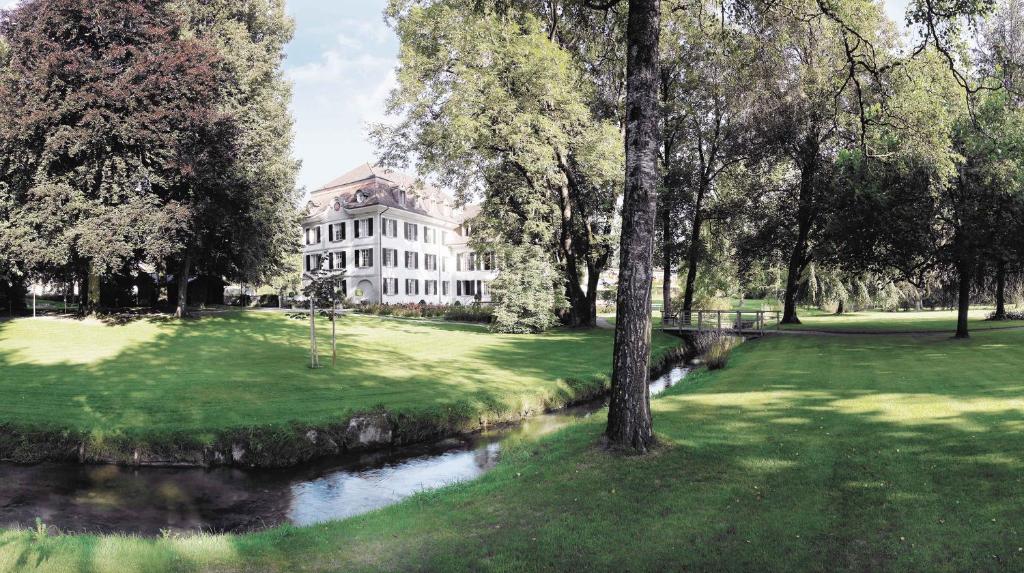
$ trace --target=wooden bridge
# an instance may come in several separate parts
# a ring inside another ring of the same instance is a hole
[[[684,312],[663,315],[662,330],[668,332],[683,332],[722,331],[740,335],[763,335],[768,331],[780,330],[781,312],[760,310],[756,311],[728,310],[693,310],[688,313]]]

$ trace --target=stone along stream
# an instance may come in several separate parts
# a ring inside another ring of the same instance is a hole
[[[555,431],[604,407],[598,401],[529,418],[520,424],[437,442],[366,454],[333,457],[294,468],[276,469],[124,467],[120,466],[44,463],[32,465],[0,464],[0,527],[34,527],[37,518],[65,533],[129,533],[158,536],[163,531],[246,532],[285,523],[304,525],[359,515],[397,502],[415,493],[479,477],[498,464],[502,442],[510,438],[534,438]],[[678,366],[650,383],[653,396],[682,380],[689,370]]]

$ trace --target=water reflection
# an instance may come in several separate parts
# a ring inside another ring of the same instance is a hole
[[[246,470],[227,468],[136,468],[47,463],[27,466],[0,463],[0,527],[31,527],[37,517],[65,532],[132,533],[157,536],[162,530],[234,532],[247,531],[287,522],[302,525],[355,516],[396,502],[416,492],[476,478],[494,467],[499,460],[502,442],[512,437],[534,439],[559,429],[604,407],[599,401],[531,418],[519,425],[494,429],[467,437],[375,453],[334,458],[295,468],[279,470]],[[676,368],[650,384],[651,394],[655,396],[684,378],[688,369]]]

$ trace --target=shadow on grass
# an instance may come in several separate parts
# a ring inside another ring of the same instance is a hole
[[[181,323],[154,318],[104,331],[84,330],[70,342],[79,347],[94,344],[81,337],[101,337],[140,328],[139,342],[129,335],[105,357],[83,363],[63,358],[59,348],[49,355],[51,363],[36,361],[32,353],[51,342],[45,339],[22,341],[0,353],[0,390],[11,399],[0,405],[0,421],[35,427],[72,427],[109,435],[133,434],[146,436],[163,432],[203,433],[222,428],[293,422],[338,422],[355,412],[382,407],[390,410],[419,411],[454,409],[489,411],[528,410],[570,400],[580,389],[605,384],[610,368],[612,334],[604,331],[557,331],[543,336],[500,336],[465,325],[423,324],[345,316],[338,323],[338,366],[330,368],[330,323],[320,322],[318,332],[322,369],[308,369],[308,325],[279,316],[227,313]],[[29,331],[27,324],[0,323],[0,344],[17,326]]]
[[[478,481],[427,495],[360,518],[306,528],[284,527],[253,535],[218,538],[231,546],[225,557],[198,555],[181,541],[134,541],[125,555],[161,552],[149,570],[297,570],[372,569],[467,570],[498,569],[890,571],[1020,570],[1024,514],[1024,426],[1021,333],[991,333],[966,341],[870,337],[765,339],[742,346],[722,372],[698,375],[653,401],[655,429],[666,445],[651,456],[632,458],[604,455],[595,445],[604,423],[600,416],[544,440],[509,448],[499,468]],[[70,541],[62,553],[87,556],[85,549]],[[97,571],[109,564],[98,554],[87,559]],[[527,358],[517,352],[506,355],[515,363]]]
[[[1020,524],[1024,517],[1022,405],[1021,355],[1014,352],[1024,338],[1015,334],[990,334],[969,342],[891,339],[763,341],[745,346],[726,370],[679,385],[653,402],[655,429],[667,446],[651,457],[631,458],[604,455],[594,445],[603,427],[599,419],[512,452],[492,475],[427,501],[411,502],[359,520],[332,524],[313,536],[297,532],[302,550],[294,552],[271,533],[236,540],[245,562],[274,561],[283,569],[351,559],[375,567],[465,570],[510,567],[550,569],[866,571],[975,570],[1020,570],[1024,564]],[[324,539],[345,539],[344,546],[317,543]]]

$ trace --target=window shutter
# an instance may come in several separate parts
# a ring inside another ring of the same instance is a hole
[[[457,296],[462,296],[462,282],[460,281],[456,281],[457,289]]]
[[[366,253],[368,256],[369,261],[367,265],[367,266],[372,267],[374,263],[373,262],[373,251],[372,249],[368,249],[367,248]]]
[[[316,243],[320,243],[321,241],[321,227],[317,225],[316,230]]]
[[[345,240],[346,238],[346,224],[343,222],[338,224],[338,228],[339,234],[337,240]]]
[[[347,268],[346,255],[346,251],[342,251],[338,254],[340,254],[340,268],[345,269],[343,268]]]
[[[328,240],[330,241],[334,241],[334,225],[332,224],[328,226]]]
[[[368,238],[373,236],[373,219],[371,218],[366,220],[368,225],[367,230],[368,228],[367,234]]]

